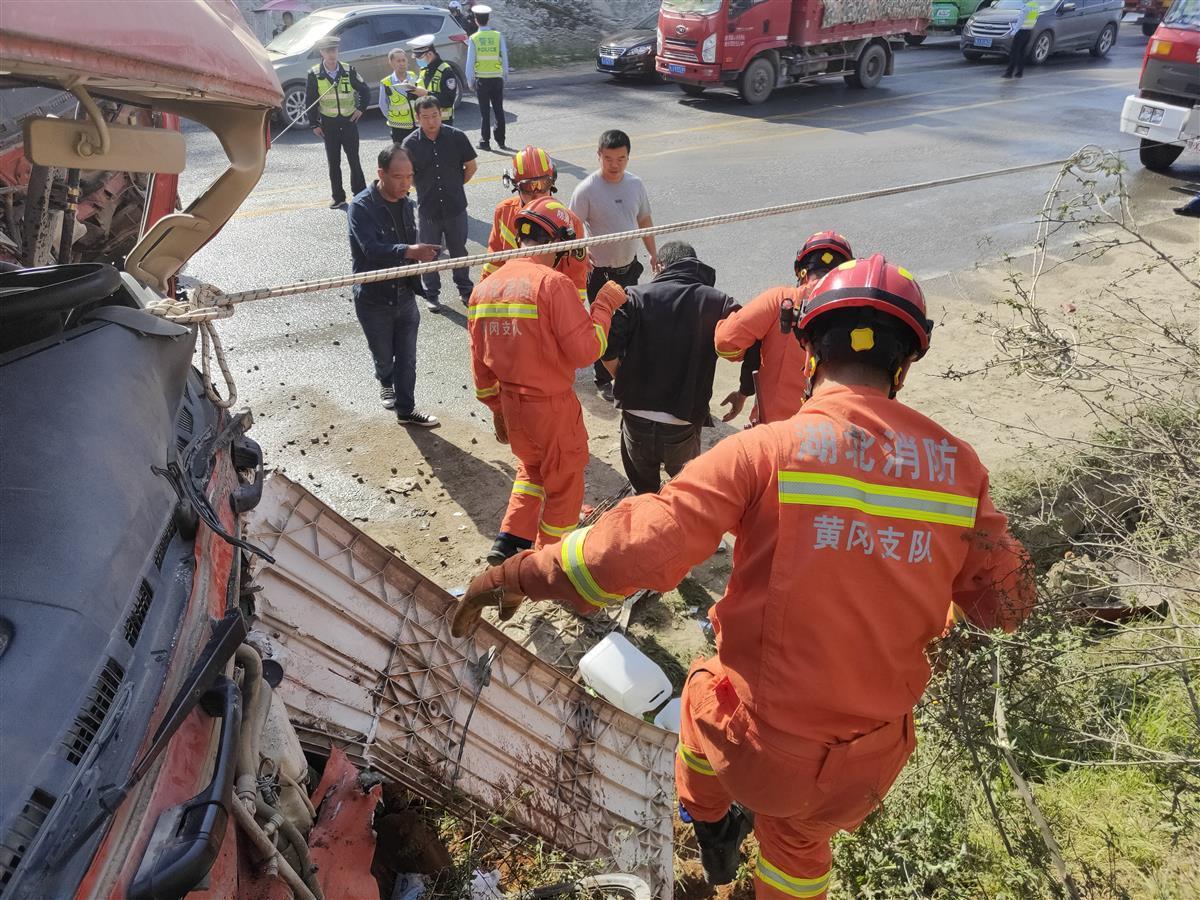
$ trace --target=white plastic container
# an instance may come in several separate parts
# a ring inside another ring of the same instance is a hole
[[[672,685],[662,669],[621,634],[615,632],[607,635],[580,660],[579,669],[583,682],[611,703],[629,713],[639,716],[663,703],[671,695]]]
[[[672,698],[655,717],[654,723],[657,727],[679,734],[681,725],[681,698]]]

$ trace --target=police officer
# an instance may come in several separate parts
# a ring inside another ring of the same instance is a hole
[[[384,114],[394,143],[401,143],[415,128],[415,120],[412,106],[413,90],[416,86],[417,78],[416,74],[408,68],[408,54],[403,48],[393,48],[388,55],[389,63],[394,71],[380,82],[379,107]]]
[[[508,71],[507,49],[504,37],[488,24],[492,8],[484,5],[476,5],[470,9],[479,25],[478,30],[469,37],[466,64],[466,77],[468,88],[474,90],[477,96],[481,118],[481,139],[477,146],[481,149],[490,151],[491,113],[495,111],[496,121],[494,135],[500,148],[507,149],[505,141],[505,119],[503,105],[503,90]]]
[[[427,34],[410,40],[408,44],[420,68],[416,88],[412,91],[418,98],[428,94],[436,97],[440,106],[442,124],[449,124],[453,122],[454,108],[460,90],[453,67],[442,59],[435,49],[435,35]]]
[[[1013,37],[1006,70],[1002,77],[1009,78],[1014,76],[1018,78],[1023,77],[1023,71],[1031,37],[1035,28],[1040,11],[1038,0],[1024,0],[1020,15],[1018,30]]]
[[[309,71],[306,88],[306,108],[318,107],[313,133],[324,140],[332,194],[331,208],[345,210],[347,206],[341,171],[341,152],[345,152],[350,169],[352,195],[365,190],[366,184],[359,157],[359,136],[356,124],[369,105],[369,89],[354,67],[338,60],[339,37],[325,37],[316,44],[322,60]]]

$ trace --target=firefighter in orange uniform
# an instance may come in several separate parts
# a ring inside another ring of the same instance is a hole
[[[1033,587],[1026,555],[989,498],[987,472],[971,447],[925,416],[895,400],[909,368],[928,348],[931,328],[921,290],[908,272],[878,255],[845,263],[823,278],[790,322],[808,354],[809,398],[792,419],[736,433],[693,461],[658,494],[627,499],[590,527],[574,531],[557,547],[519,555],[475,578],[454,615],[453,633],[467,633],[485,606],[497,605],[509,617],[523,598],[557,599],[584,614],[616,602],[636,588],[668,591],[729,532],[737,534],[733,570],[724,597],[710,609],[718,654],[694,664],[685,683],[676,780],[682,811],[693,820],[707,877],[715,885],[733,880],[742,839],[752,827],[760,845],[754,880],[758,900],[825,897],[832,859],[829,840],[839,829],[853,830],[882,799],[915,747],[912,712],[930,677],[924,647],[943,631],[951,601],[979,627],[1013,630],[1031,610]]]
[[[515,218],[520,211],[538,198],[549,197],[556,192],[557,171],[550,156],[541,148],[527,146],[513,156],[512,173],[505,173],[504,181],[517,195],[502,201],[496,206],[487,248],[491,252],[514,249],[519,245],[515,229]],[[568,276],[576,286],[581,303],[586,301],[586,285],[589,265],[586,249],[581,248],[563,255],[555,268]],[[583,224],[575,214],[567,208],[573,230],[578,237],[584,234]],[[484,264],[480,280],[486,278],[505,264],[501,262]]]
[[[603,290],[603,301],[586,310],[571,279],[555,269],[561,255],[551,251],[512,260],[474,288],[468,307],[468,327],[476,396],[493,411],[497,440],[510,444],[519,462],[508,508],[487,561],[495,566],[521,550],[557,542],[577,526],[584,494],[583,474],[588,458],[588,437],[573,386],[576,369],[593,363],[606,349],[612,314],[625,303],[625,289],[610,282]],[[566,205],[546,195],[520,210],[512,221],[518,245],[529,248],[577,237]]]
[[[761,341],[761,361],[757,381],[757,400],[751,418],[752,424],[782,421],[794,415],[801,405],[807,379],[805,353],[800,344],[780,327],[782,308],[786,302],[799,309],[817,281],[830,270],[851,258],[853,254],[847,240],[835,232],[827,231],[811,235],[797,253],[794,264],[798,284],[794,287],[780,287],[767,290],[718,324],[714,337],[717,354],[726,360],[739,361],[752,346]],[[727,401],[735,405],[727,419],[734,418],[744,402],[731,394]]]

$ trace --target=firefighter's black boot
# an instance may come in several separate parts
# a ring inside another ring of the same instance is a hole
[[[728,884],[734,880],[739,864],[740,845],[753,829],[753,814],[734,804],[723,819],[713,824],[692,820],[700,850],[702,866],[707,880],[713,886]]]
[[[492,566],[500,565],[506,560],[523,550],[532,549],[532,541],[501,532],[493,544],[487,556],[488,563]]]

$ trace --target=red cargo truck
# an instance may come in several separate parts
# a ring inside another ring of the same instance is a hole
[[[904,35],[923,35],[930,17],[931,0],[669,0],[663,0],[659,17],[656,69],[664,78],[678,82],[685,93],[696,97],[709,87],[734,86],[747,104],[763,103],[775,88],[841,74],[849,85],[860,88],[875,87],[883,75],[892,73],[894,51],[902,44]]]

